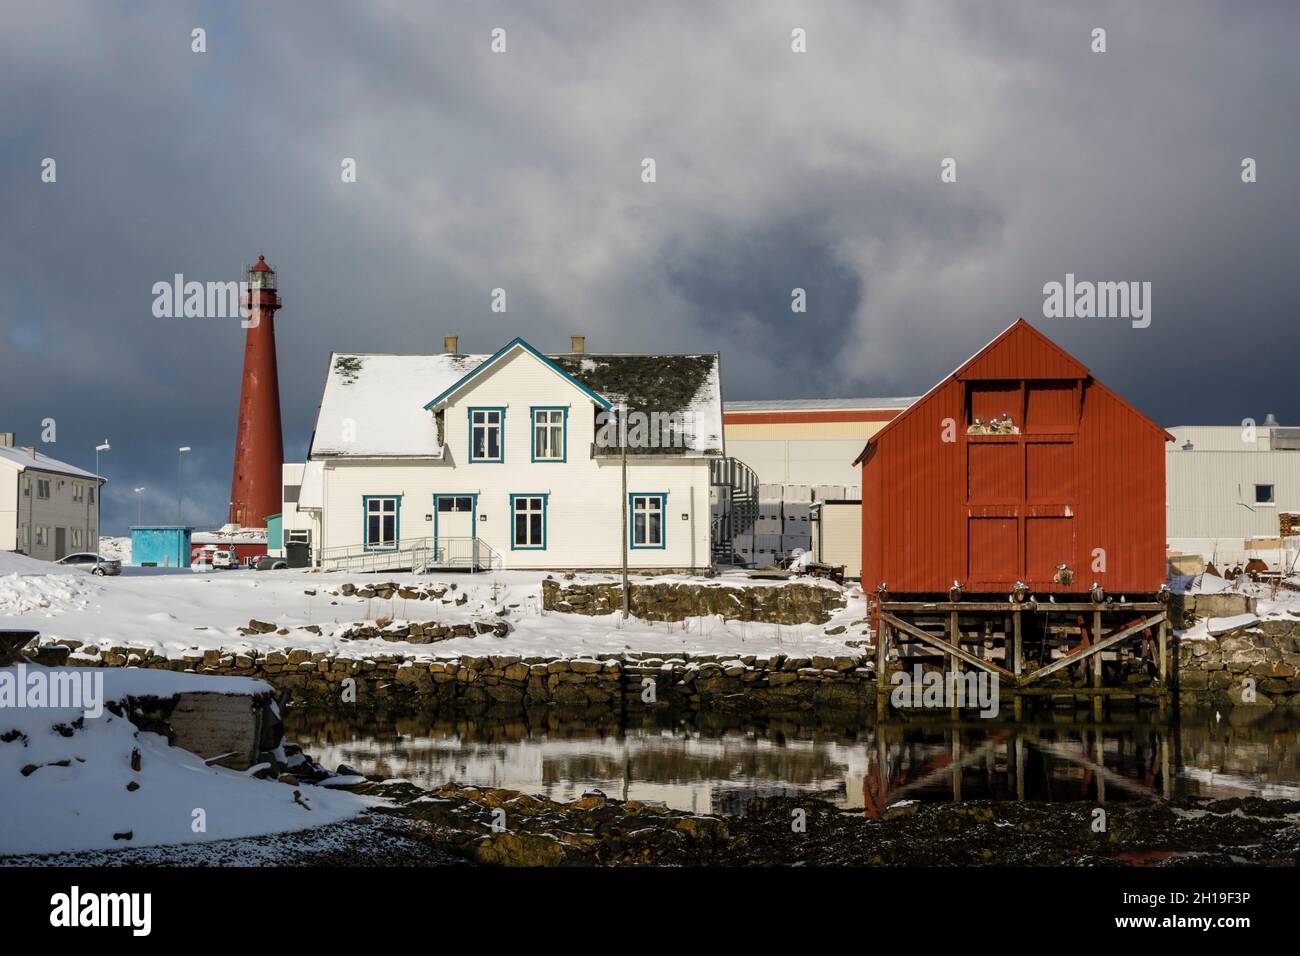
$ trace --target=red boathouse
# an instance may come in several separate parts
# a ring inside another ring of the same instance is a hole
[[[1173,437],[1097,380],[1086,367],[1021,318],[872,437],[857,460],[862,465],[863,585],[870,591],[884,585],[891,600],[949,595],[995,595],[1002,601],[1021,584],[1021,594],[1088,594],[1096,583],[1108,595],[1154,595],[1165,581],[1165,443]]]

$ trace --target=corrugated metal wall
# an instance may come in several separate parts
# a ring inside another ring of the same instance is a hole
[[[1087,374],[1083,367],[1021,320],[875,437],[863,457],[863,582],[869,589],[884,581],[892,594],[945,592],[955,580],[968,592],[1003,592],[1022,579],[1037,592],[1082,593],[1096,580],[1110,592],[1151,593],[1165,581],[1164,432]],[[973,419],[998,417],[1010,413],[1018,434],[967,434]],[[1057,566],[1064,564],[1075,576],[1071,583],[1053,582]]]

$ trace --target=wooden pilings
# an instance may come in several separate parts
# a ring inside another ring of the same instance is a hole
[[[888,714],[890,683],[885,679],[891,650],[920,654],[920,661],[927,659],[924,651],[907,651],[919,647],[942,656],[944,669],[955,674],[972,667],[998,679],[1000,694],[1013,699],[1017,720],[1022,715],[1022,698],[1089,697],[1095,719],[1102,720],[1110,698],[1156,698],[1164,715],[1171,698],[1173,669],[1170,625],[1163,605],[1154,601],[1096,603],[1075,601],[1049,603],[977,600],[961,601],[902,601],[885,599],[879,604],[876,655],[878,715]],[[1115,672],[1121,673],[1135,639],[1151,647],[1151,631],[1156,630],[1157,679],[1150,685],[1129,683],[1106,687],[1108,669],[1103,663],[1103,655],[1120,663]],[[1065,687],[1043,679],[1079,664],[1075,680]]]

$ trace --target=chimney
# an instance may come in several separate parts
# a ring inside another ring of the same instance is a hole
[[[0,447],[14,447],[16,438],[16,434],[13,432],[0,432]]]
[[[444,352],[447,354],[458,354],[458,335],[448,335],[444,337]]]
[[[575,335],[571,337],[571,353],[576,354],[583,354],[585,351],[585,336],[581,335]]]
[[[1268,413],[1263,423],[1263,426],[1268,427],[1278,427],[1278,421],[1273,413]]]

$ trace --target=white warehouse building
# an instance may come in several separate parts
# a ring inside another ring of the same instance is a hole
[[[1281,538],[1284,515],[1300,511],[1300,428],[1278,427],[1270,418],[1254,429],[1237,426],[1180,426],[1167,429],[1176,439],[1166,445],[1167,544],[1172,551],[1201,555],[1221,568],[1257,557],[1274,567],[1288,558]]]
[[[380,569],[406,567],[618,569],[626,546],[629,567],[635,570],[703,570],[710,567],[710,463],[724,454],[718,354],[666,355],[587,355],[583,338],[574,336],[570,353],[547,356],[519,338],[491,355],[460,354],[456,337],[448,335],[443,354],[332,354],[306,466],[286,469],[286,498],[297,498],[285,527],[309,525],[314,562],[324,568]],[[627,405],[627,482],[623,486],[621,450],[611,412]],[[626,506],[628,530],[621,530]]]

